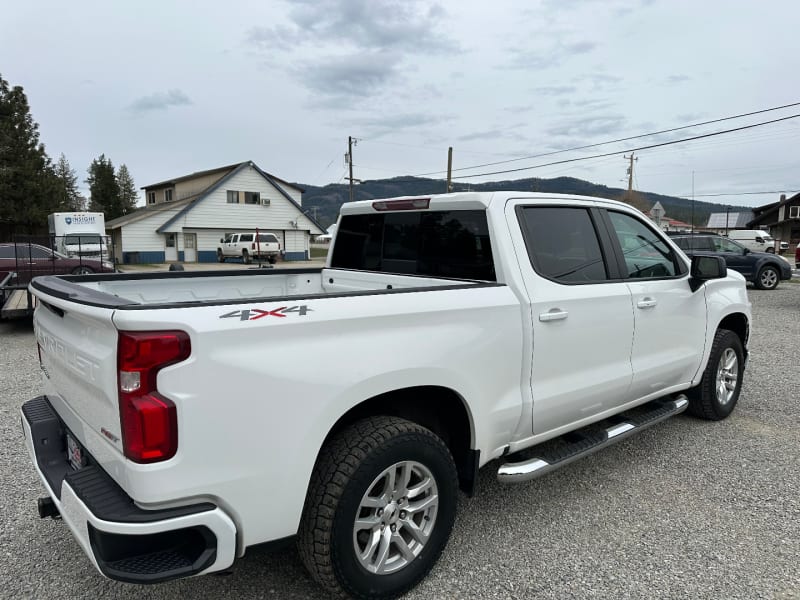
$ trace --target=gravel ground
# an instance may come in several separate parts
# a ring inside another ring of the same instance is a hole
[[[800,337],[800,284],[784,284],[773,292],[748,291],[755,308],[751,355],[739,407],[727,421],[708,424],[683,415],[532,483],[507,487],[495,482],[495,464],[482,469],[477,496],[461,500],[456,526],[447,549],[431,574],[408,598],[725,598],[800,598],[800,394],[798,354]],[[37,519],[34,501],[44,493],[26,455],[19,427],[19,405],[39,392],[35,345],[29,322],[0,323],[0,484],[3,526],[0,532],[0,597],[70,598],[87,597],[140,598],[323,598],[303,569],[294,549],[270,554],[256,549],[235,564],[233,575],[203,577],[146,588],[108,581],[95,572],[62,522]]]

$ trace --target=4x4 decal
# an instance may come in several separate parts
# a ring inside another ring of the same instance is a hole
[[[223,314],[219,317],[220,319],[229,318],[237,318],[241,321],[248,321],[257,320],[267,316],[274,317],[285,318],[290,314],[295,313],[299,316],[304,316],[309,312],[313,311],[305,305],[284,307],[268,310],[253,308],[238,310]]]

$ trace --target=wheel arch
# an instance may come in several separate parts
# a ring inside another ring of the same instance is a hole
[[[356,421],[373,416],[392,416],[402,418],[428,428],[441,438],[450,450],[457,467],[460,487],[469,495],[473,494],[479,462],[479,450],[473,450],[475,443],[475,429],[472,415],[463,397],[451,388],[435,385],[419,385],[385,392],[366,399],[355,405],[342,415],[329,430],[320,448],[320,453],[332,436]]]
[[[735,333],[739,337],[746,356],[750,330],[748,317],[742,313],[732,313],[727,315],[722,319],[716,329],[726,329]]]

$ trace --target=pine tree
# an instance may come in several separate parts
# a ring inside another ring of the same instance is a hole
[[[120,204],[123,215],[129,213],[136,209],[136,203],[138,199],[138,194],[132,177],[126,165],[122,163],[117,172],[116,180],[120,191]]]
[[[56,189],[54,171],[43,145],[39,140],[38,124],[33,120],[27,98],[21,86],[12,86],[0,76],[0,223],[5,231],[14,231],[18,233],[36,233],[46,231],[48,214],[57,208],[59,202],[55,195]]]
[[[54,168],[54,175],[56,179],[57,193],[57,199],[59,203],[59,210],[66,211],[79,211],[84,210],[83,199],[79,192],[77,182],[77,175],[70,165],[63,152]]]
[[[112,162],[103,154],[92,162],[88,170],[88,177],[86,181],[90,189],[90,211],[105,213],[106,221],[116,218],[124,214],[120,202],[120,190]]]

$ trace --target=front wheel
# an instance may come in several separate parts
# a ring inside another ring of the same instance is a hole
[[[223,253],[221,249],[218,249],[217,252],[217,259],[219,263],[223,263],[225,262],[225,258]]]
[[[355,423],[336,435],[322,450],[311,480],[298,536],[298,548],[304,563],[316,581],[333,594],[367,598],[391,598],[403,594],[425,577],[437,560],[447,542],[455,517],[458,486],[455,464],[447,446],[431,431],[417,424],[394,417],[372,417]]]
[[[775,251],[774,247],[768,247],[766,250],[767,253],[771,253],[774,254],[775,252]]]
[[[707,365],[699,385],[688,391],[689,405],[688,411],[695,416],[710,420],[722,420],[731,414],[739,398],[744,370],[744,353],[742,343],[738,335],[729,330],[719,329],[716,333]]]
[[[758,273],[755,284],[758,289],[767,290],[774,290],[778,285],[780,278],[778,271],[774,266],[764,266]]]
[[[93,274],[95,271],[91,267],[84,265],[76,267],[72,270],[72,274],[78,275],[89,274]]]

